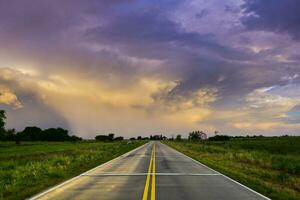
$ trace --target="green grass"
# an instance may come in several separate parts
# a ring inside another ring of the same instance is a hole
[[[106,143],[102,142],[90,142],[86,141],[84,142],[24,142],[20,145],[16,145],[11,142],[0,142],[0,199],[10,200],[23,199],[39,192],[51,186],[75,176],[125,153],[139,146],[146,142],[138,141],[128,144],[126,141]]]
[[[183,141],[179,142],[173,141],[167,141],[166,144],[191,157],[224,174],[275,200],[292,200],[300,199],[300,137],[282,137],[280,138],[260,138],[238,139],[231,139],[230,141],[222,142],[211,142],[207,141],[203,142],[197,142]]]

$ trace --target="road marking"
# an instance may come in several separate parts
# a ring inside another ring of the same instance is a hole
[[[150,161],[148,169],[148,172],[145,185],[143,196],[142,200],[147,200],[148,198],[148,194],[149,186],[151,175],[150,176],[152,168],[152,164],[153,158],[154,148],[152,148],[151,158]]]
[[[109,164],[115,161],[124,157],[125,157],[133,152],[137,151],[145,146],[151,144],[148,142],[143,145],[132,150],[124,154],[109,161],[100,165],[85,172],[68,180],[50,188],[42,192],[37,194],[32,197],[28,198],[28,200],[34,200],[39,198],[56,189],[60,188],[69,183],[81,177],[86,175],[91,172],[99,168]]]
[[[150,173],[151,176],[155,175],[156,176],[222,176],[221,174],[217,174],[213,173],[214,174],[208,173],[210,174],[204,173]],[[103,173],[99,174],[86,174],[82,176],[93,177],[95,177],[100,176],[98,177],[105,176],[146,176],[150,174],[148,173]]]
[[[248,187],[242,184],[227,176],[211,168],[196,160],[184,154],[165,144],[161,143],[159,143],[169,148],[175,152],[177,152],[185,157],[186,157],[196,163],[201,165],[202,166],[207,168],[208,169],[209,169],[214,172],[217,173],[227,179],[233,182],[250,191],[256,194],[265,199],[270,200],[271,200],[271,199],[263,195]]]
[[[151,191],[150,196],[151,194],[151,200],[155,200],[156,196],[155,187],[155,178],[156,172],[155,174],[156,169],[155,160],[155,142],[152,147],[151,159],[150,160],[147,176],[145,186],[142,200],[147,200],[148,198],[148,193],[150,186],[150,178],[152,177],[151,187]]]
[[[155,154],[156,156],[155,148],[155,144],[154,142],[153,149],[153,161],[152,176],[152,183],[151,196],[151,200],[155,200],[156,195],[155,192],[155,175],[156,171],[154,170],[156,170],[155,161]]]

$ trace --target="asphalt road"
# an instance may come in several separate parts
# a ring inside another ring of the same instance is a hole
[[[201,199],[210,200],[237,200],[268,199],[257,193],[213,170],[199,163],[171,148],[159,142],[151,142],[139,148],[114,160],[85,173],[71,180],[38,195],[31,199],[68,200],[72,199],[79,200],[148,200],[177,200],[181,199],[188,200],[197,200]]]

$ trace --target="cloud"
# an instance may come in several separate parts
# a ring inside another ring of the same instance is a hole
[[[296,40],[300,40],[300,25],[299,23],[300,19],[300,15],[299,11],[300,3],[298,0],[283,0],[285,1],[277,0],[272,1],[258,0],[246,0],[242,6],[245,16],[241,18],[242,23],[248,28],[252,30],[260,30],[269,31],[273,32],[286,33],[292,36]]]
[[[19,109],[23,107],[21,103],[18,99],[16,95],[13,93],[7,90],[4,90],[0,88],[0,104],[3,104],[12,105],[14,109]]]
[[[139,77],[134,85],[128,85],[125,87],[115,87],[105,80],[85,80],[79,75],[74,76],[69,74],[58,74],[45,77],[41,75],[29,75],[16,70],[6,68],[0,70],[3,75],[0,80],[2,84],[14,89],[24,104],[24,113],[31,112],[31,118],[25,123],[44,113],[42,112],[58,114],[62,117],[58,118],[39,118],[40,124],[57,124],[59,119],[62,126],[72,126],[72,132],[79,132],[82,137],[91,137],[98,132],[105,132],[110,130],[114,130],[118,132],[124,131],[126,134],[138,134],[139,128],[134,131],[125,131],[123,130],[124,126],[134,126],[138,123],[143,124],[149,128],[151,123],[158,130],[174,123],[173,128],[183,129],[187,126],[194,127],[197,123],[210,113],[209,104],[215,101],[217,91],[215,89],[205,88],[201,89],[194,93],[189,97],[177,97],[172,100],[167,100],[168,96],[168,91],[177,86],[174,82],[157,78],[145,77]],[[16,112],[8,111],[9,115]]]
[[[0,90],[2,95],[0,95],[0,109],[5,109],[7,112],[7,124],[8,128],[17,128],[15,129],[20,130],[27,126],[38,126],[44,128],[55,127],[59,127],[68,128],[72,134],[72,130],[68,123],[57,110],[55,110],[47,105],[47,104],[42,97],[43,93],[39,93],[39,89],[36,84],[38,80],[21,72],[14,69],[4,68],[0,68]]]
[[[91,137],[98,133],[114,131],[130,135],[135,135],[149,131],[186,132],[192,129],[206,129],[210,131],[223,129],[229,132],[264,130],[268,133],[280,132],[282,127],[293,126],[288,120],[289,111],[298,104],[296,100],[300,82],[299,55],[300,44],[297,40],[297,31],[298,25],[291,20],[296,14],[293,9],[290,13],[285,12],[287,4],[295,1],[276,1],[268,4],[257,0],[249,1],[233,0],[221,2],[217,0],[209,1],[141,1],[129,0],[101,1],[67,0],[63,2],[56,0],[18,2],[17,0],[0,0],[0,84],[6,93],[2,97],[2,107],[9,110],[10,126],[21,127],[28,124],[40,124],[45,127],[58,125],[68,127],[82,136]],[[283,11],[282,18],[269,21],[278,10]],[[291,40],[279,33],[290,33],[296,40]],[[12,109],[18,102],[22,105],[22,109]]]

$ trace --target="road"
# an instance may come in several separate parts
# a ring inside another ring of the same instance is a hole
[[[140,200],[177,200],[181,199],[188,200],[197,200],[201,199],[210,200],[238,200],[267,199],[267,198],[215,171],[198,162],[159,142],[150,142],[112,161],[93,169],[58,186],[31,198],[31,199],[68,200],[72,199],[77,200]]]

